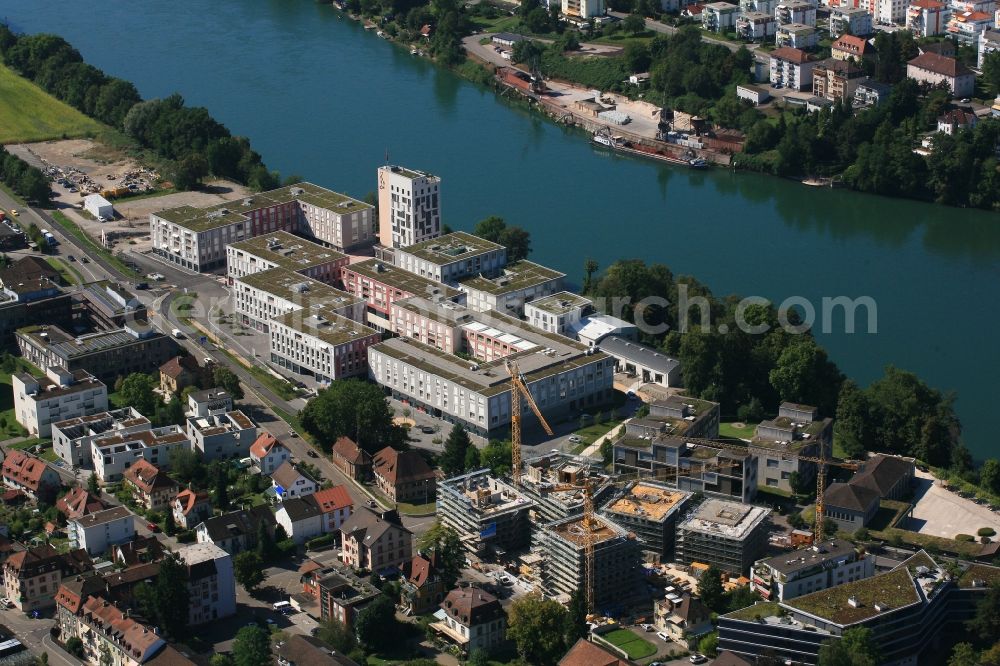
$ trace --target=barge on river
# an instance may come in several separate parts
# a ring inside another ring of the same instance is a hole
[[[609,148],[615,151],[646,157],[669,163],[696,169],[703,169],[708,167],[708,161],[694,156],[693,151],[688,151],[688,155],[682,156],[677,156],[663,149],[647,146],[629,141],[620,135],[612,135],[606,132],[599,131],[594,133],[592,140],[595,144]]]

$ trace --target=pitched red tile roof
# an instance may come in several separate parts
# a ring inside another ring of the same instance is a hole
[[[159,367],[160,373],[172,378],[176,379],[184,372],[195,373],[199,371],[199,366],[196,360],[192,356],[186,355],[184,356],[175,356],[167,361]]]
[[[418,554],[412,558],[409,567],[409,573],[407,577],[408,582],[419,588],[429,581],[433,572],[433,567],[431,561],[422,555]]]
[[[67,494],[57,500],[56,505],[57,510],[69,519],[75,518],[102,510],[107,507],[99,497],[90,494],[84,487],[74,487]]]
[[[254,441],[249,450],[251,456],[260,459],[266,457],[271,450],[277,445],[283,446],[273,435],[265,431]]]
[[[99,597],[90,596],[83,605],[82,613],[89,618],[91,622],[101,628],[106,635],[112,637],[115,643],[127,648],[131,656],[135,657],[144,656],[146,652],[163,639],[151,629],[125,614],[121,609]]]
[[[946,5],[935,0],[911,0],[910,5],[912,7],[916,7],[926,9],[943,9]]]
[[[207,492],[203,491],[196,492],[190,489],[184,489],[178,493],[175,500],[181,503],[181,511],[183,515],[187,516],[197,505],[209,502],[209,496]]]
[[[178,485],[156,466],[142,458],[126,470],[123,475],[125,479],[129,481],[145,493],[151,493],[155,490]]]
[[[631,666],[633,662],[622,659],[585,639],[580,638],[559,662],[557,666]]]
[[[801,64],[809,60],[809,55],[802,50],[789,47],[784,47],[773,50],[769,55],[773,58],[788,61],[797,64]]]
[[[841,36],[832,44],[831,49],[836,50],[843,51],[861,56],[873,51],[873,47],[864,38],[846,34]]]
[[[45,474],[49,469],[46,463],[37,457],[31,456],[19,450],[10,450],[3,462],[2,473],[4,478],[10,479],[20,485],[28,488],[36,493],[42,484],[42,480]]]
[[[318,506],[322,513],[328,513],[349,507],[353,507],[353,502],[345,486],[341,485],[318,491],[311,496]]]
[[[337,440],[332,448],[332,452],[349,463],[360,465],[371,463],[371,456],[366,452],[360,449],[353,440],[345,436],[341,436]]]
[[[415,451],[397,451],[391,447],[386,447],[375,454],[374,459],[374,472],[392,485],[435,478],[434,472],[419,453]]]
[[[440,605],[447,615],[467,626],[475,626],[502,617],[504,612],[497,598],[491,594],[479,588],[473,587],[462,587],[451,590]]]
[[[941,75],[951,77],[963,76],[973,74],[968,68],[954,58],[939,55],[935,53],[926,52],[907,62],[907,64],[913,66]]]

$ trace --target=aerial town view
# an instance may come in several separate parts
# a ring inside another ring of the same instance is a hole
[[[0,666],[939,666],[1000,666],[1000,457],[994,433],[1000,286],[1000,16],[997,0],[300,0],[76,4],[0,3]]]

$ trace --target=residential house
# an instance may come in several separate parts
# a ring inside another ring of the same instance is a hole
[[[131,489],[133,498],[147,510],[158,512],[168,507],[178,492],[178,484],[163,471],[156,466],[144,459],[140,459],[123,473],[125,487]]]
[[[372,457],[362,449],[352,440],[344,435],[337,439],[332,448],[331,457],[333,462],[352,479],[363,482],[370,478],[372,471]]]
[[[865,8],[849,6],[845,7],[831,7],[829,22],[831,36],[851,36],[864,37],[872,33],[872,16]]]
[[[426,504],[434,500],[436,488],[436,474],[419,452],[414,450],[397,451],[391,447],[386,447],[376,453],[373,460],[374,477],[380,490],[395,502],[406,502],[416,504]]]
[[[190,609],[189,622],[191,626],[200,625],[231,616],[236,613],[236,592],[232,556],[214,543],[197,543],[184,546],[178,550],[177,556],[187,567],[190,598]]]
[[[735,22],[740,10],[738,5],[733,4],[726,2],[713,2],[705,4],[701,15],[703,29],[710,31],[720,33],[729,31],[735,27]]]
[[[845,103],[853,102],[855,90],[862,76],[862,70],[851,62],[830,58],[816,64],[813,70],[813,92],[815,96],[834,102],[839,101]]]
[[[802,50],[786,47],[773,50],[769,55],[770,69],[770,83],[776,87],[785,87],[796,90],[808,90],[812,88],[814,63],[810,59],[809,55]]]
[[[322,533],[339,533],[341,526],[351,515],[354,503],[345,485],[338,485],[330,488],[319,490],[309,496],[318,506],[322,515]]]
[[[276,497],[282,500],[293,497],[300,497],[314,493],[318,487],[317,482],[288,459],[278,467],[272,475],[272,485]]]
[[[185,387],[197,384],[201,374],[201,369],[196,359],[189,355],[172,357],[159,368],[160,388],[165,394],[170,393],[178,395]]]
[[[26,373],[15,373],[11,378],[14,401],[14,417],[30,434],[40,437],[51,437],[51,424],[59,421],[106,411],[108,407],[106,385],[85,370],[81,369],[70,371],[60,367],[54,366],[48,368],[44,377],[35,377]]]
[[[854,106],[876,106],[886,101],[891,93],[891,85],[882,83],[868,77],[859,80],[855,89]]]
[[[135,536],[134,516],[128,509],[122,506],[117,506],[77,518],[68,522],[68,530],[71,547],[85,549],[90,555],[103,555],[112,545],[119,544],[132,540]]]
[[[271,476],[284,462],[291,460],[291,451],[272,435],[265,430],[257,438],[251,446],[249,452],[250,458],[263,475]]]
[[[667,596],[654,602],[654,627],[667,634],[671,640],[690,649],[695,649],[700,638],[713,630],[710,610],[696,597],[685,591],[674,590],[667,592]]]
[[[835,59],[847,61],[852,60],[860,64],[863,59],[870,57],[874,54],[874,48],[866,39],[849,34],[843,34],[831,44],[831,57]]]
[[[557,666],[634,666],[635,662],[620,657],[584,638],[579,638],[576,642],[557,664]]]
[[[105,509],[106,505],[100,497],[92,494],[83,487],[78,486],[71,489],[56,501],[56,509],[65,516],[67,520],[79,517]]]
[[[407,608],[408,614],[419,615],[426,613],[439,606],[443,599],[445,591],[444,581],[437,571],[434,562],[436,558],[418,553],[403,568],[403,574],[401,590],[401,604]]]
[[[814,48],[818,45],[819,37],[815,27],[797,23],[780,24],[776,31],[776,45],[778,48],[787,47],[800,50],[806,50]]]
[[[192,392],[188,394],[187,415],[194,417],[202,417],[229,412],[233,410],[233,400],[231,395],[222,388],[214,388]]]
[[[55,496],[61,484],[60,478],[57,472],[44,461],[21,450],[10,449],[3,460],[2,471],[3,485],[23,492],[35,500],[39,499],[50,502]]]
[[[4,562],[2,568],[3,596],[9,600],[17,610],[27,614],[54,606],[55,594],[63,578],[83,573],[92,569],[92,562],[85,552],[77,550],[62,555],[48,543],[12,554]]]
[[[974,113],[969,110],[961,109],[952,109],[947,111],[937,119],[937,131],[952,135],[960,131],[974,128],[978,121]]]
[[[110,550],[111,554],[110,558],[115,564],[125,568],[130,568],[142,564],[161,561],[167,552],[162,543],[153,535],[147,536],[138,536],[134,539],[124,543],[113,545]]]
[[[171,504],[171,510],[173,514],[175,523],[179,529],[192,529],[197,525],[212,516],[212,504],[208,493],[204,491],[196,491],[189,488],[180,491],[173,500]]]
[[[262,522],[269,535],[273,535],[276,525],[274,515],[268,506],[258,506],[247,510],[240,510],[207,519],[195,527],[197,543],[214,543],[234,557],[237,553],[256,548],[258,531]]]
[[[497,598],[482,589],[470,586],[457,588],[449,592],[440,606],[444,616],[439,622],[435,622],[429,625],[447,639],[459,646],[464,652],[469,653],[477,649],[488,651],[497,647],[504,642],[506,626],[506,615]]]
[[[412,556],[412,532],[403,526],[396,511],[380,511],[367,507],[360,507],[341,525],[342,557],[343,562],[356,569],[365,569],[375,572],[390,570],[403,566]]]
[[[906,12],[906,26],[917,38],[934,36],[944,34],[951,12],[947,4],[936,0],[911,0]]]
[[[907,62],[907,76],[916,80],[933,86],[944,82],[955,97],[962,98],[972,95],[975,85],[975,76],[972,71],[954,58],[942,56],[931,52],[926,52]]]
[[[282,526],[288,536],[297,544],[302,544],[307,540],[322,534],[322,514],[317,504],[312,500],[312,494],[302,497],[289,497],[283,500],[276,508],[275,517],[277,524]]]
[[[194,449],[200,452],[205,461],[231,457],[242,458],[248,455],[249,448],[257,437],[257,425],[239,409],[223,413],[215,413],[204,416],[188,417],[186,425],[186,432]]]
[[[840,529],[852,533],[867,525],[877,512],[879,507],[879,496],[877,492],[861,485],[853,485],[849,483],[833,483],[826,489],[824,497],[824,514],[826,518],[835,522]]]

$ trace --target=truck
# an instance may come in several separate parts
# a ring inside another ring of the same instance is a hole
[[[182,339],[185,337],[184,336],[182,332],[179,328],[173,328],[172,331],[172,335],[177,339]]]

